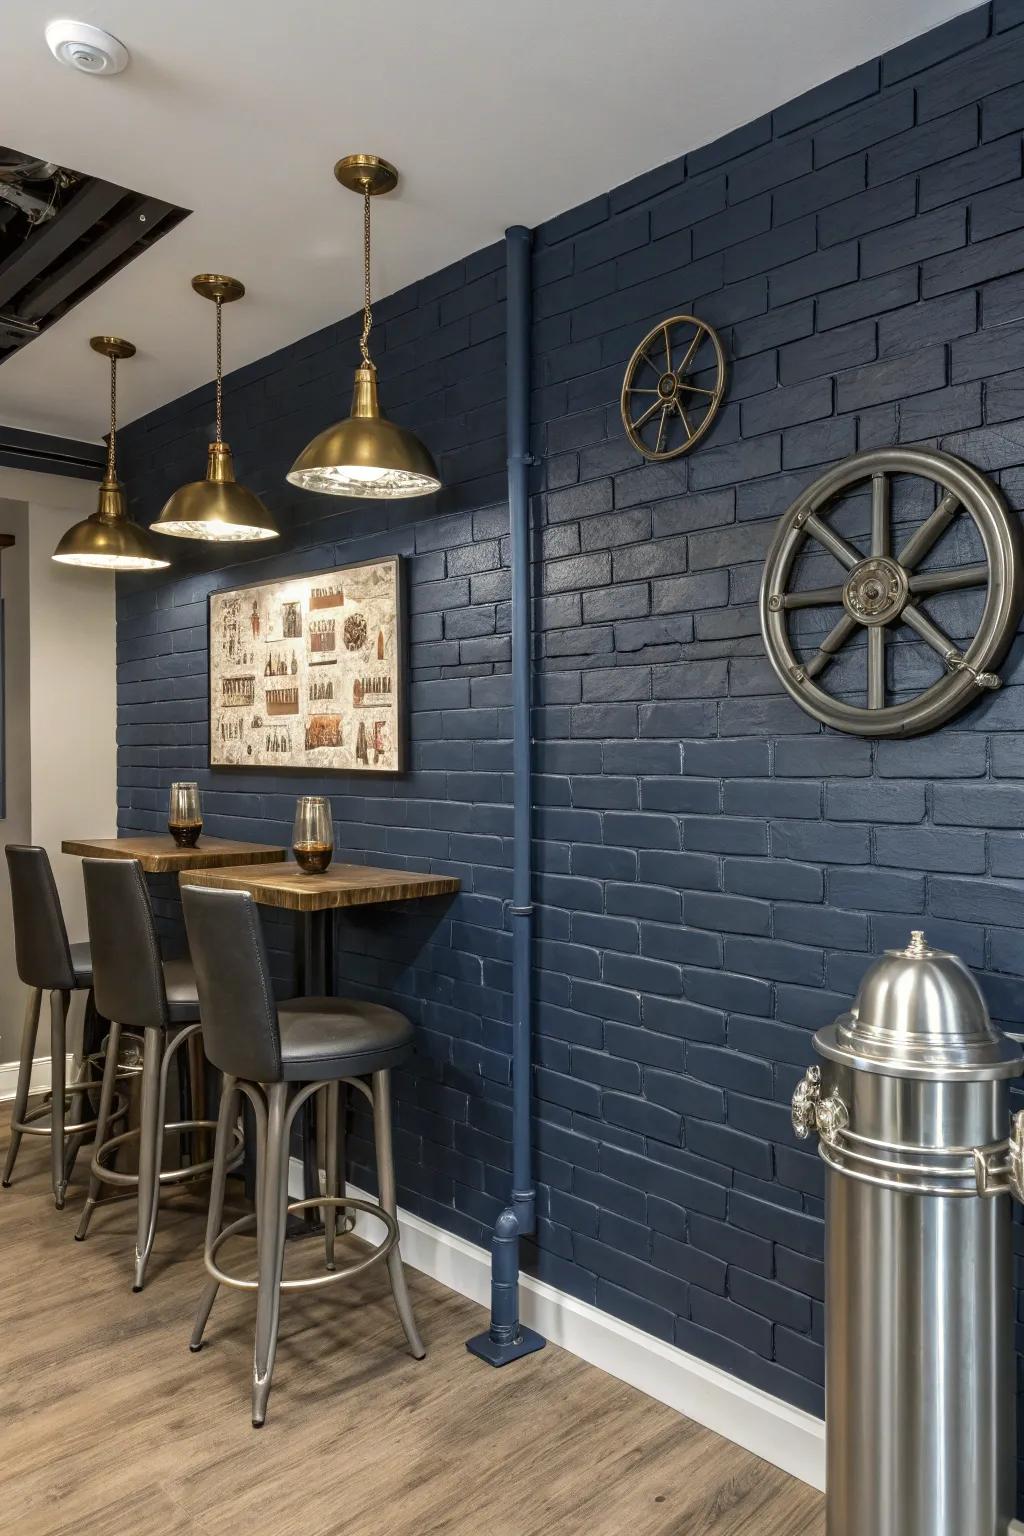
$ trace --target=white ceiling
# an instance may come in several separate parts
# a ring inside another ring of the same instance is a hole
[[[332,181],[333,162],[344,153],[365,149],[393,160],[404,177],[397,193],[375,205],[375,292],[383,296],[497,239],[510,222],[532,225],[721,135],[821,82],[971,7],[971,0],[581,0],[188,0],[71,0],[71,14],[115,33],[131,51],[129,70],[112,79],[86,77],[55,63],[44,42],[44,24],[60,11],[37,0],[6,0],[1,12],[2,74],[0,137],[8,145],[195,210],[183,223],[0,369],[0,423],[96,441],[106,426],[105,377],[86,340],[97,331],[126,335],[140,351],[121,371],[122,421],[129,421],[211,378],[211,312],[188,287],[194,271],[227,271],[247,283],[248,299],[226,315],[226,368],[237,367],[352,312],[361,301],[360,205]]]

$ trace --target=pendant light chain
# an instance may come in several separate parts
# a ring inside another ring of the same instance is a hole
[[[222,370],[222,298],[218,295],[216,299],[216,415],[215,440],[219,445],[222,441],[223,401]]]
[[[107,464],[107,481],[114,481],[116,477],[116,379],[117,359],[115,355],[110,355],[110,427],[108,439]]]
[[[368,348],[368,341],[372,324],[370,259],[371,251],[371,195],[369,181],[364,186],[364,309],[362,334],[360,344],[363,366],[367,368],[373,367]]]

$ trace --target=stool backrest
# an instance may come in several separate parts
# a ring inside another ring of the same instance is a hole
[[[28,986],[45,990],[70,990],[75,988],[76,980],[63,913],[47,851],[41,846],[7,845],[6,851],[11,887],[16,961],[19,977]]]
[[[94,1001],[99,1014],[129,1029],[164,1028],[169,1021],[164,974],[149,895],[141,865],[137,860],[84,858],[83,870],[93,972]]]
[[[181,894],[190,949],[195,970],[205,1051],[209,1060],[222,1071],[246,1080],[263,1083],[280,1081],[282,1074],[280,1033],[265,944],[257,906],[248,892],[183,885]]]

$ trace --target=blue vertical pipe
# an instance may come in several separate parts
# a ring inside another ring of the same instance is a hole
[[[532,806],[531,759],[532,648],[530,606],[529,469],[531,461],[529,437],[531,285],[529,229],[515,225],[506,231],[507,298],[506,303],[507,461],[512,570],[513,809],[513,877],[511,916],[513,936],[512,1002],[513,1141],[513,1184],[510,1203],[497,1218],[492,1239],[491,1322],[488,1330],[467,1342],[467,1349],[497,1367],[543,1347],[545,1339],[519,1322],[519,1239],[535,1230],[535,1195],[531,1167],[531,990],[532,904],[531,823]]]

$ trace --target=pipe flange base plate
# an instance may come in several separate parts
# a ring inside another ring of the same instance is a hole
[[[537,1351],[545,1347],[546,1341],[541,1335],[526,1327],[521,1327],[515,1340],[508,1343],[492,1341],[489,1331],[484,1332],[467,1341],[466,1347],[468,1351],[495,1367],[500,1367],[517,1359]]]

